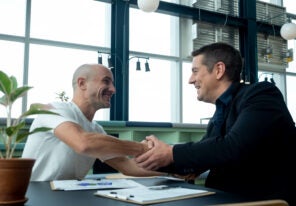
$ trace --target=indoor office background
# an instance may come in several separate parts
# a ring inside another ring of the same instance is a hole
[[[198,123],[206,123],[207,118],[211,117],[215,109],[214,105],[199,102],[196,98],[196,90],[193,86],[188,84],[191,68],[190,52],[205,43],[211,43],[217,41],[225,41],[239,48],[241,34],[237,28],[228,26],[231,19],[239,16],[238,8],[239,0],[230,1],[225,11],[224,4],[228,1],[218,0],[181,0],[161,1],[159,10],[148,14],[138,9],[134,0],[49,0],[0,0],[0,69],[17,78],[20,84],[25,84],[34,87],[27,96],[13,106],[19,109],[12,115],[16,116],[33,102],[46,103],[54,101],[61,101],[58,97],[62,91],[70,100],[72,95],[71,80],[74,70],[83,63],[97,63],[100,58],[103,64],[111,66],[109,60],[114,68],[117,92],[113,100],[112,108],[98,111],[95,120],[116,120],[154,122]],[[283,93],[290,111],[296,122],[296,98],[295,94],[296,80],[295,60],[288,63],[279,53],[295,52],[295,40],[284,41],[274,30],[273,34],[266,35],[258,32],[257,36],[258,64],[258,73],[256,78],[260,81],[273,80]],[[257,13],[257,19],[269,25],[269,31],[278,27],[276,20],[281,19],[286,22],[285,13],[289,13],[291,18],[296,16],[296,7],[292,4],[295,0],[271,1],[257,1],[257,9],[266,9]],[[208,10],[221,14],[224,24],[215,24],[180,15],[186,7],[195,7],[199,19],[204,19],[202,10]],[[122,25],[112,23],[112,18],[122,21]],[[273,15],[273,9],[284,14]],[[6,116],[2,107],[0,113],[2,117]],[[119,9],[117,15],[111,12]],[[168,12],[170,8],[174,9],[173,13]],[[136,67],[139,60],[141,68]],[[207,38],[202,39],[206,34]],[[295,21],[295,17],[290,20]]]

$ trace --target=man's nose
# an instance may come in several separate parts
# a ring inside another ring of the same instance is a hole
[[[194,84],[195,81],[192,75],[191,75],[188,81],[189,84]]]

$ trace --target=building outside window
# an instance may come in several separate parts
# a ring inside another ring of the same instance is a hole
[[[111,26],[111,5],[100,1],[70,0],[55,0],[49,1],[27,0],[0,0],[0,69],[17,78],[20,84],[26,84],[34,87],[29,93],[28,97],[21,101],[16,102],[15,107],[20,108],[12,115],[17,116],[32,103],[38,102],[45,103],[53,101],[59,101],[57,93],[64,92],[71,99],[72,93],[71,82],[72,74],[77,67],[85,63],[97,63],[98,51],[103,51],[103,64],[107,65],[107,54],[110,50]],[[183,123],[207,123],[209,117],[211,117],[215,109],[213,105],[197,101],[195,88],[187,83],[191,72],[191,61],[189,56],[193,48],[191,20],[185,20],[178,17],[157,13],[146,13],[131,7],[130,12],[129,50],[130,48],[129,75],[129,121],[136,121],[174,122]],[[278,72],[259,67],[259,80],[265,80],[265,76],[272,76],[286,98],[288,107],[296,121],[296,100],[293,95],[296,79],[295,61],[289,63],[286,71]],[[139,59],[141,66],[141,71],[136,70],[136,63],[138,59],[133,56],[141,56],[148,57],[150,71],[146,73],[145,68],[146,59]],[[95,120],[110,120],[109,109],[104,109],[95,116]],[[291,0],[283,0],[284,5],[289,13],[296,13]],[[170,2],[185,5],[192,5],[192,1],[180,1],[175,0]],[[295,40],[289,40],[287,46],[295,51]],[[184,20],[190,28],[189,33],[184,32]],[[4,111],[1,107],[0,117],[5,116]]]

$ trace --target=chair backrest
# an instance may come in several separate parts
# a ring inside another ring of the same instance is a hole
[[[273,200],[257,201],[249,202],[235,203],[223,204],[215,205],[218,206],[289,206],[289,204],[284,200],[277,199]]]

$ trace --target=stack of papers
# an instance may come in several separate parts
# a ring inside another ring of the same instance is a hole
[[[145,205],[146,204],[150,204],[170,201],[190,198],[202,196],[207,195],[214,194],[214,192],[210,192],[205,190],[192,189],[179,187],[172,187],[165,185],[161,185],[157,186],[145,187],[146,186],[139,187],[135,187],[126,189],[108,190],[98,190],[95,195],[106,197],[113,199],[129,202]]]
[[[129,179],[86,179],[82,180],[55,180],[50,182],[51,190],[63,190],[67,191],[78,190],[90,190],[94,189],[98,190],[93,194],[95,195],[105,197],[117,200],[140,204],[142,205],[149,204],[172,201],[209,195],[215,193],[205,190],[193,189],[181,187],[173,187],[169,185],[145,186],[133,180]]]
[[[64,190],[68,191],[73,190],[81,190],[100,189],[111,189],[126,188],[137,187],[141,187],[142,185],[132,180],[122,179],[100,179],[96,180],[92,179],[86,179],[82,180],[55,180],[50,182],[51,189],[54,190]]]

